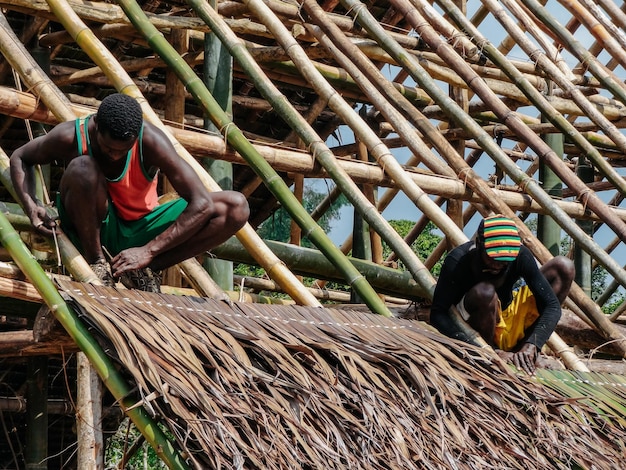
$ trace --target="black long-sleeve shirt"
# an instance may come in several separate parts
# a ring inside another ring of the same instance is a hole
[[[480,282],[493,282],[503,310],[512,302],[512,289],[521,277],[528,285],[536,300],[539,317],[526,335],[525,342],[532,343],[539,349],[543,346],[556,327],[561,315],[561,308],[558,300],[549,283],[541,272],[530,250],[522,245],[517,258],[507,266],[505,272],[497,275],[482,272],[481,254],[476,248],[474,242],[470,241],[452,250],[445,259],[435,290],[431,309],[430,320],[431,324],[445,335],[462,340],[467,341],[465,335],[455,327],[450,318],[449,310],[452,305],[457,305],[469,289]],[[485,338],[488,342],[492,342],[494,338]]]

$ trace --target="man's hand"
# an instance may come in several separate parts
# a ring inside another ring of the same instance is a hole
[[[152,260],[152,257],[149,252],[145,247],[132,247],[121,252],[112,259],[110,263],[113,276],[116,278],[129,271],[131,271],[144,268],[148,266]]]
[[[512,355],[512,360],[514,365],[519,369],[524,371],[530,375],[532,375],[536,368],[536,361],[538,356],[538,352],[536,346],[530,343],[525,343],[520,350]]]
[[[47,237],[53,237],[53,228],[57,227],[56,221],[49,215],[45,207],[37,205],[35,209],[30,215],[30,220],[36,232]]]

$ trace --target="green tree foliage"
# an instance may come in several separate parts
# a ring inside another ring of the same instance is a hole
[[[130,423],[128,418],[125,418],[114,435],[107,438],[105,452],[105,469],[117,469],[124,458],[124,456],[137,440],[143,439],[139,431]],[[157,455],[150,445],[144,441],[140,448],[132,455],[124,467],[127,470],[143,470],[147,469],[154,470],[166,470],[167,466]],[[173,440],[173,437],[167,428],[161,426],[162,430]]]
[[[259,236],[264,239],[284,242],[288,242],[290,238],[291,218],[287,211],[282,206],[268,219],[259,227],[258,232]],[[327,233],[330,229],[331,222],[339,216],[339,210],[348,203],[347,199],[341,195],[318,221],[318,225]],[[309,188],[305,188],[302,205],[310,214],[325,198],[326,194],[317,191]],[[303,238],[301,246],[312,247],[311,241]]]
[[[282,206],[268,219],[261,224],[257,231],[260,237],[266,240],[270,240],[282,242],[288,242],[290,238],[291,222],[291,218],[288,212]],[[339,212],[341,208],[348,203],[347,199],[343,195],[338,198],[318,221],[318,225],[327,233],[330,229],[331,222],[339,216]],[[310,188],[305,188],[303,198],[303,206],[310,213],[324,200],[326,194]],[[240,264],[235,266],[234,274],[256,277],[263,277],[264,271],[262,268]],[[301,245],[307,247],[312,247],[311,242],[307,239],[303,239]]]
[[[411,246],[413,250],[418,256],[421,261],[425,261],[435,248],[439,244],[443,237],[436,233],[437,227],[430,221]],[[398,234],[404,238],[414,226],[415,222],[407,220],[392,220],[388,222],[395,229]],[[445,254],[433,267],[431,271],[434,276],[438,276]],[[391,254],[391,250],[389,246],[383,242],[383,257],[386,258]],[[399,269],[404,269],[403,263],[399,260],[398,265]]]

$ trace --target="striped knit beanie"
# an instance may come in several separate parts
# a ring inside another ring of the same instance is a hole
[[[501,215],[486,217],[481,224],[479,231],[482,230],[485,251],[489,257],[497,261],[501,261],[510,262],[515,260],[519,253],[521,244],[521,240],[517,228],[512,220]]]

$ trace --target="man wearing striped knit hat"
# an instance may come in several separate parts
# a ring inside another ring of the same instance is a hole
[[[565,300],[574,277],[574,267],[572,261],[562,256],[557,256],[539,268],[530,250],[522,245],[518,231],[513,221],[501,215],[486,217],[479,225],[475,239],[452,250],[445,259],[434,294],[430,318],[431,324],[445,335],[465,341],[469,339],[451,319],[449,311],[452,306],[456,306],[463,319],[503,356],[511,360],[520,369],[532,374],[535,370],[538,354],[554,330],[561,316],[561,303]],[[519,289],[514,291],[520,280],[524,283]]]

